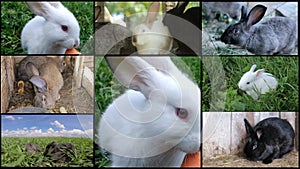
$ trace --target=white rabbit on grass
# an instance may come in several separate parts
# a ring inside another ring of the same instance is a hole
[[[278,85],[278,83],[276,79],[272,74],[268,73],[265,72],[264,69],[260,69],[254,72],[256,65],[252,65],[251,69],[242,76],[238,84],[239,89],[240,89],[244,91],[254,99],[257,100],[258,98],[258,94],[263,94],[267,93],[270,89],[276,89]]]
[[[175,65],[169,57],[129,57],[104,57],[119,82],[130,89],[113,101],[107,108],[103,114],[99,124],[99,144],[102,149],[111,153],[112,166],[123,167],[127,166],[136,167],[180,167],[186,154],[192,154],[200,151],[200,90],[198,86],[184,75]]]
[[[29,54],[65,54],[66,50],[78,47],[80,43],[79,34],[80,36],[80,28],[77,20],[71,12],[60,2],[42,2],[36,1],[34,2],[26,2],[32,12],[37,15],[26,24],[23,29],[21,35],[21,40],[22,48]]]

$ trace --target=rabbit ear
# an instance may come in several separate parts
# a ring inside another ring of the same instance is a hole
[[[47,83],[42,77],[38,76],[35,76],[35,75],[31,77],[29,81],[33,83],[34,85],[40,89],[41,89],[42,92],[46,92],[47,90]]]
[[[241,15],[240,22],[242,22],[246,20],[247,19],[248,9],[247,7],[243,5],[241,9]]]
[[[39,76],[39,72],[37,68],[35,67],[33,63],[30,62],[26,64],[26,71],[28,72],[32,72],[33,74],[34,75]]]
[[[48,18],[53,11],[56,8],[60,8],[58,7],[64,6],[59,2],[26,2],[26,3],[29,7],[32,12],[37,15],[41,16],[45,18]]]
[[[256,74],[256,78],[260,77],[264,72],[264,69],[260,69],[256,71],[255,74]]]
[[[246,118],[245,120],[244,118],[245,127],[247,135],[250,136],[254,135],[255,133],[252,127]]]
[[[247,18],[246,26],[248,30],[252,25],[253,25],[260,21],[263,17],[267,9],[268,8],[262,5],[257,5],[253,8],[252,8]]]
[[[157,79],[156,75],[157,71],[154,67],[147,63],[146,61],[139,57],[105,57],[106,60],[112,70],[118,81],[128,88],[142,92],[147,99],[149,95],[149,93],[155,88],[155,81],[152,79]]]
[[[253,64],[249,71],[250,72],[254,72],[254,71],[256,67],[255,63],[254,66]]]
[[[153,23],[157,18],[159,12],[160,6],[160,2],[152,2],[152,3],[149,7],[146,20],[146,25],[147,23],[148,28],[151,28]]]

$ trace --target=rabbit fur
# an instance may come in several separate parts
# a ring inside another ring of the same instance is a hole
[[[276,117],[271,117],[263,120],[256,124],[253,129],[247,119],[244,119],[246,132],[247,132],[247,141],[244,147],[244,152],[248,159],[254,161],[262,161],[266,164],[271,163],[275,159],[282,158],[282,156],[288,153],[294,149],[294,143],[295,133],[293,128],[287,120]]]
[[[201,13],[200,15],[201,8],[199,7],[192,7],[188,9],[186,9],[187,4],[188,6],[189,1],[186,1],[182,2],[178,2],[175,8],[172,9],[166,12],[166,14],[163,19],[163,24],[167,26],[171,34],[178,46],[178,48],[176,52],[177,55],[200,55],[199,46],[201,46],[200,42],[200,38],[196,37],[201,37],[200,30],[201,29],[200,24],[201,19],[200,18]]]
[[[27,56],[19,62],[19,64],[17,68],[17,79],[27,81],[34,75],[31,68],[27,66],[28,63],[32,63],[37,69],[40,69],[41,65],[42,65],[49,62],[54,63],[60,72],[63,73],[67,68],[71,67],[70,63],[69,62],[70,58],[67,56],[57,56],[53,57],[39,56]]]
[[[254,99],[257,100],[258,98],[258,94],[264,94],[268,92],[270,88],[271,89],[276,89],[278,85],[278,83],[276,79],[272,74],[268,73],[265,72],[264,69],[260,69],[254,72],[256,66],[254,63],[248,72],[244,73],[240,80],[238,84],[239,89],[243,90],[244,91]]]
[[[65,54],[66,50],[78,47],[80,43],[80,37],[79,39],[80,32],[80,28],[77,20],[73,14],[60,2],[26,2],[32,12],[37,15],[26,24],[23,29],[21,33],[21,44],[23,49],[29,54]]]
[[[137,49],[138,54],[154,54],[152,55],[159,54],[168,54],[171,49],[173,44],[173,40],[167,27],[163,24],[161,19],[158,19],[158,17],[160,6],[160,2],[152,2],[152,3],[149,7],[145,23],[140,24],[134,27],[132,31],[132,43]]]
[[[45,109],[50,109],[54,107],[55,103],[60,97],[59,91],[63,86],[64,83],[62,75],[55,63],[51,62],[49,62],[41,65],[39,69],[38,69],[33,65],[35,64],[29,63],[27,65],[29,70],[30,68],[33,73],[33,75],[29,80],[34,86],[35,95],[34,100],[34,104],[36,107],[47,108]]]
[[[291,54],[295,47],[297,39],[297,32],[296,21],[293,20],[286,17],[282,17],[278,16],[273,18],[265,19],[265,21],[259,22],[263,17],[268,7],[261,5],[257,5],[251,9],[248,15],[245,7],[242,7],[241,11],[241,18],[239,22],[235,24],[230,25],[224,32],[221,37],[221,41],[227,44],[231,44],[239,46],[246,49],[250,52],[259,55],[270,55],[287,54]]]
[[[130,89],[113,101],[107,108],[103,114],[99,124],[99,145],[103,150],[111,153],[112,166],[123,166],[166,167],[179,167],[187,153],[197,153],[200,149],[200,89],[177,68],[169,57],[137,57],[129,56],[127,57],[105,57],[108,63],[118,81]]]

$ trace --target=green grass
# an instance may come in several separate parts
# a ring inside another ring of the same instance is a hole
[[[29,9],[29,7],[23,2],[8,2],[10,1],[4,2],[2,0],[1,5],[1,54],[27,54],[23,50],[21,46],[21,32],[26,23],[35,16]],[[78,49],[81,53],[85,54],[89,54],[94,51],[92,50],[89,44],[93,37],[94,25],[94,1],[79,1],[73,2],[69,2],[62,2],[74,15],[77,19],[79,23],[80,27],[80,37],[81,43]],[[89,46],[88,48],[85,46]]]
[[[252,56],[250,57],[233,57],[204,57],[205,66],[203,68],[202,91],[202,110],[205,111],[276,111],[298,111],[298,101],[299,89],[298,85],[299,81],[298,62],[298,57],[279,56],[267,57]],[[256,69],[265,69],[265,71],[274,75],[278,81],[278,86],[276,90],[272,90],[264,95],[260,95],[257,101],[253,99],[243,91],[239,90],[237,84],[244,73],[250,70],[250,67],[254,64],[258,65]]]
[[[78,138],[56,137],[32,137],[34,138],[29,137],[23,138],[25,137],[1,137],[1,167],[93,167],[93,140],[89,138]],[[72,158],[72,161],[64,163],[57,163],[53,162],[50,158],[42,156],[44,151],[47,145],[53,141],[63,143],[70,143],[74,145],[76,149],[75,158]],[[28,153],[24,151],[24,145],[28,143],[33,143],[39,146],[42,150],[42,152],[37,154],[33,153]]]
[[[98,129],[98,124],[102,114],[110,103],[112,103],[114,99],[122,94],[125,90],[127,89],[123,86],[114,78],[112,73],[103,57],[96,57],[95,60],[95,100],[96,104],[95,117],[95,137],[94,139],[97,144],[98,137],[97,133]],[[201,63],[199,57],[174,57],[172,59],[174,63],[196,83],[200,88],[200,69]],[[100,167],[107,166],[110,162],[108,156],[96,148],[95,151],[95,166]]]

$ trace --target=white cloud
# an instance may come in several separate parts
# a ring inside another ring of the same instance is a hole
[[[88,138],[86,137],[93,138],[93,129],[83,130],[78,129],[66,130],[62,130],[56,131],[52,128],[50,128],[46,130],[48,131],[42,132],[42,130],[40,129],[36,129],[30,130],[26,129],[8,130],[2,131],[1,134],[2,137],[83,137]]]
[[[33,130],[37,128],[38,127],[34,126],[29,129]]]
[[[65,129],[65,126],[59,122],[57,121],[55,121],[51,123],[50,124],[55,126],[60,129],[63,130]]]
[[[12,116],[4,116],[4,119],[13,120],[14,120],[16,119]]]

